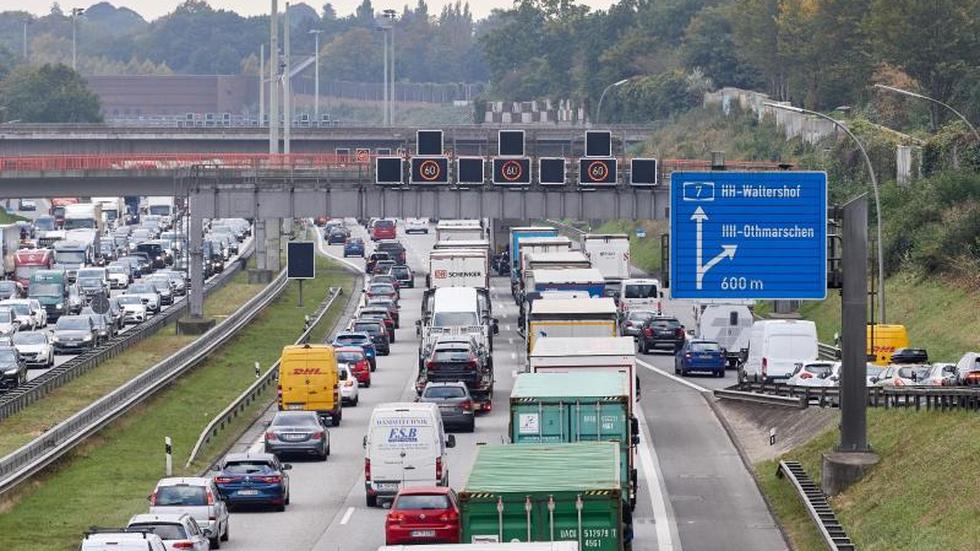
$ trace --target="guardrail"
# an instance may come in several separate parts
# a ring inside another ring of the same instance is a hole
[[[104,427],[194,366],[253,319],[285,290],[288,281],[284,270],[262,291],[220,323],[195,341],[62,422],[17,450],[0,459],[0,496],[29,478],[97,431]]]
[[[943,411],[960,409],[980,411],[980,388],[967,387],[902,386],[896,387],[869,386],[867,390],[867,403],[868,407],[897,408],[908,408]],[[738,399],[737,396],[747,395],[756,397],[748,401],[762,403],[794,400],[810,406],[825,407],[839,407],[840,396],[839,387],[814,387],[776,383],[744,382],[715,393],[720,397]]]
[[[168,323],[185,313],[188,307],[188,299],[184,297],[170,308],[126,332],[115,337],[106,344],[92,351],[81,354],[48,371],[32,380],[0,396],[0,421],[9,417],[63,385],[96,367],[105,361],[117,356],[130,347],[154,334]],[[254,244],[250,243],[240,254],[239,259],[205,285],[206,295],[228,282],[242,267],[254,248]]]
[[[835,346],[818,342],[818,358],[822,360],[829,360],[833,361],[840,360],[841,356],[841,352],[840,348]]]
[[[792,484],[809,515],[816,525],[828,549],[835,551],[855,551],[856,547],[846,533],[822,492],[805,471],[800,463],[796,461],[780,461],[776,474],[780,478],[784,477]]]
[[[226,424],[233,420],[247,408],[265,389],[276,381],[280,360],[277,359],[271,367],[246,389],[228,406],[214,417],[202,431],[194,446],[184,468],[189,468],[202,448],[206,445],[224,429]],[[309,341],[310,334],[326,314],[332,306],[336,298],[342,294],[342,288],[331,288],[328,298],[322,303],[314,318],[302,334],[296,340],[293,344],[303,344]]]
[[[786,396],[765,394],[748,391],[737,390],[731,388],[727,389],[715,389],[713,392],[715,396],[721,398],[767,405],[790,407],[800,409],[804,409],[808,407],[808,401],[802,396]]]

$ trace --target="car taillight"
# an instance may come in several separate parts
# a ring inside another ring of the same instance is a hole
[[[370,459],[365,458],[364,468],[364,472],[365,480],[368,482],[372,481],[371,480],[371,464]]]
[[[473,402],[470,400],[466,400],[461,403],[460,403],[459,407],[464,411],[471,411],[473,408]]]
[[[271,431],[267,431],[265,435],[266,440],[273,441],[277,440],[277,434]]]
[[[282,482],[282,477],[278,475],[272,475],[268,476],[264,476],[257,477],[255,478],[260,482],[268,483],[273,484],[277,484]]]
[[[677,328],[675,331],[675,336],[681,338],[679,337],[684,337],[684,330],[681,328]]]
[[[444,522],[455,522],[458,518],[458,513],[454,511],[449,511],[439,516],[439,521]]]
[[[652,337],[653,336],[653,332],[652,328],[648,327],[644,329],[644,335],[650,337]]]
[[[157,493],[155,492],[149,496],[149,501],[151,506],[155,505],[157,497]]]
[[[436,362],[432,361],[427,361],[425,364],[426,369],[429,370],[436,368],[437,366]]]
[[[226,484],[231,483],[234,479],[231,477],[227,477],[219,476],[214,478],[214,482],[217,484]]]
[[[358,370],[363,371],[367,371],[370,369],[369,362],[366,360],[358,360],[355,365]]]
[[[171,547],[174,549],[193,549],[194,544],[189,541],[178,541],[176,542],[171,542]]]
[[[388,514],[387,521],[395,523],[402,523],[405,519],[405,515],[402,513],[393,512]]]
[[[475,359],[471,359],[471,360],[467,362],[467,369],[471,370],[475,370],[478,369],[478,363]]]
[[[807,379],[812,378],[812,374],[808,372],[802,372],[800,376],[801,379]]]
[[[312,441],[313,440],[321,440],[324,436],[324,432],[322,431],[317,431],[319,432],[314,432],[311,436]]]
[[[435,461],[436,477],[437,481],[441,481],[443,474],[443,468],[442,461],[441,457],[437,457]]]

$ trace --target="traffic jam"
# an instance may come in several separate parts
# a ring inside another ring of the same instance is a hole
[[[5,277],[0,284],[0,392],[8,392],[79,355],[99,350],[116,338],[175,305],[189,290],[187,239],[182,209],[171,197],[94,197],[84,200],[77,198],[56,198],[49,200],[22,199],[7,209],[24,219],[0,227]],[[221,272],[227,263],[235,261],[242,241],[251,233],[250,224],[242,219],[209,221],[205,237],[205,273],[208,278]]]

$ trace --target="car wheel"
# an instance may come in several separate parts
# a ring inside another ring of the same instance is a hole
[[[329,444],[328,443],[326,450],[326,456],[329,456],[331,453],[331,448]]]
[[[286,495],[284,502],[284,505],[289,505],[290,503],[290,497],[291,497],[288,491],[288,489]]]
[[[377,507],[378,503],[377,496],[367,495],[366,496],[366,506],[370,508],[374,508]]]
[[[365,381],[364,386],[366,388],[370,388],[371,384],[371,382],[370,380],[366,382]]]
[[[276,512],[284,512],[286,508],[286,507],[285,503],[281,504],[280,504],[275,507]]]
[[[359,403],[359,394],[358,397],[357,395],[352,403],[352,407],[357,407]]]
[[[209,539],[210,545],[210,549],[214,550],[219,549],[220,549],[221,545],[220,541],[220,537],[217,537]]]
[[[331,422],[332,422],[332,426],[336,427],[340,425],[341,421],[341,415],[337,415],[337,416],[332,417]]]
[[[466,428],[465,432],[471,433],[475,432],[475,420],[471,420],[469,424]]]
[[[220,540],[223,541],[229,541],[230,535],[230,528],[228,524],[226,522],[224,533],[221,535]]]
[[[680,372],[680,376],[682,377],[686,377],[687,375],[687,371],[683,368],[681,368]]]

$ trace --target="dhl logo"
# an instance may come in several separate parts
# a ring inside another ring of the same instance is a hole
[[[873,347],[873,351],[876,352],[886,352],[890,353],[895,351],[896,347],[895,346],[879,345],[881,346],[877,345]]]
[[[315,368],[296,368],[291,371],[291,375],[317,375],[323,373],[320,368],[313,367]]]

